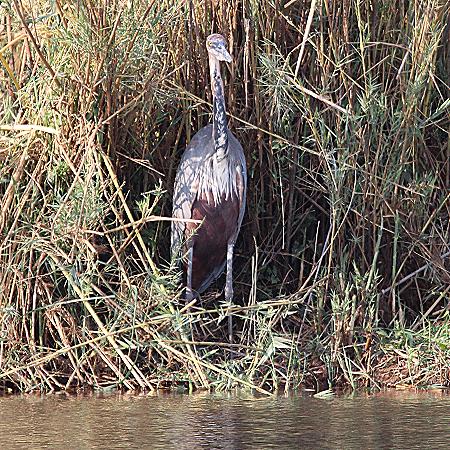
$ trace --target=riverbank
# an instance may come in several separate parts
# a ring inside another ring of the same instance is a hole
[[[213,3],[176,1],[112,1],[97,9],[89,2],[70,3],[37,1],[32,5],[18,0],[0,10],[0,389],[15,392],[119,388],[124,390],[168,388],[228,390],[236,386],[267,392],[304,386],[319,391],[329,388],[450,385],[449,228],[450,172],[449,125],[449,5],[442,0],[367,4],[355,1],[240,4],[225,0]],[[202,299],[188,306],[181,298],[178,271],[169,254],[171,199],[174,177],[181,153],[197,129],[209,122],[211,110],[205,38],[213,30],[226,35],[234,61],[223,70],[229,125],[244,146],[249,174],[247,210],[236,249],[234,305],[224,304],[220,279]],[[233,314],[233,344],[228,343],[227,317]]]

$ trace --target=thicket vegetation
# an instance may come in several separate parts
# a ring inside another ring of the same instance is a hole
[[[238,385],[263,391],[311,386],[318,390],[343,386],[450,385],[450,260],[449,36],[449,6],[446,0],[342,0],[283,1],[229,0],[205,1],[163,0],[45,1],[6,0],[0,7],[0,388],[25,391],[89,387],[155,388],[181,386],[228,388]],[[212,31],[226,35],[234,62],[223,69],[230,126],[245,148],[249,175],[248,207],[235,253],[235,305],[224,305],[221,296],[222,279],[201,300],[188,306],[180,297],[175,266],[169,262],[171,191],[179,157],[195,131],[209,121],[211,108],[205,38]],[[227,313],[234,315],[234,345],[227,344]]]

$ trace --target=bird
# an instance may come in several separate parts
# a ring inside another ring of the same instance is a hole
[[[210,34],[205,41],[208,54],[213,105],[212,123],[201,128],[193,137],[183,153],[175,178],[173,198],[171,233],[171,247],[172,257],[182,261],[185,284],[185,297],[188,302],[200,295],[226,270],[225,293],[225,301],[231,303],[233,296],[233,285],[232,272],[234,248],[244,215],[246,203],[247,177],[246,161],[242,146],[228,127],[224,94],[224,88],[220,67],[222,61],[231,63],[232,59],[228,51],[225,38],[220,34]]]

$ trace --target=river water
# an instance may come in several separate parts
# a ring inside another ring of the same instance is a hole
[[[163,395],[153,396],[111,395],[73,396],[59,395],[0,396],[0,449],[40,449],[47,448],[70,449],[222,449],[312,448],[317,449],[450,449],[450,395],[440,391],[412,393],[389,392],[370,396],[336,397],[325,400],[306,396],[295,396],[267,398],[247,395],[219,395],[200,393],[189,395]]]

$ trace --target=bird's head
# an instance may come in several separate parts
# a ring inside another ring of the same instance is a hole
[[[212,34],[207,37],[206,44],[207,50],[209,55],[215,58],[220,61],[232,62],[232,59],[227,49],[225,38],[219,34]]]

